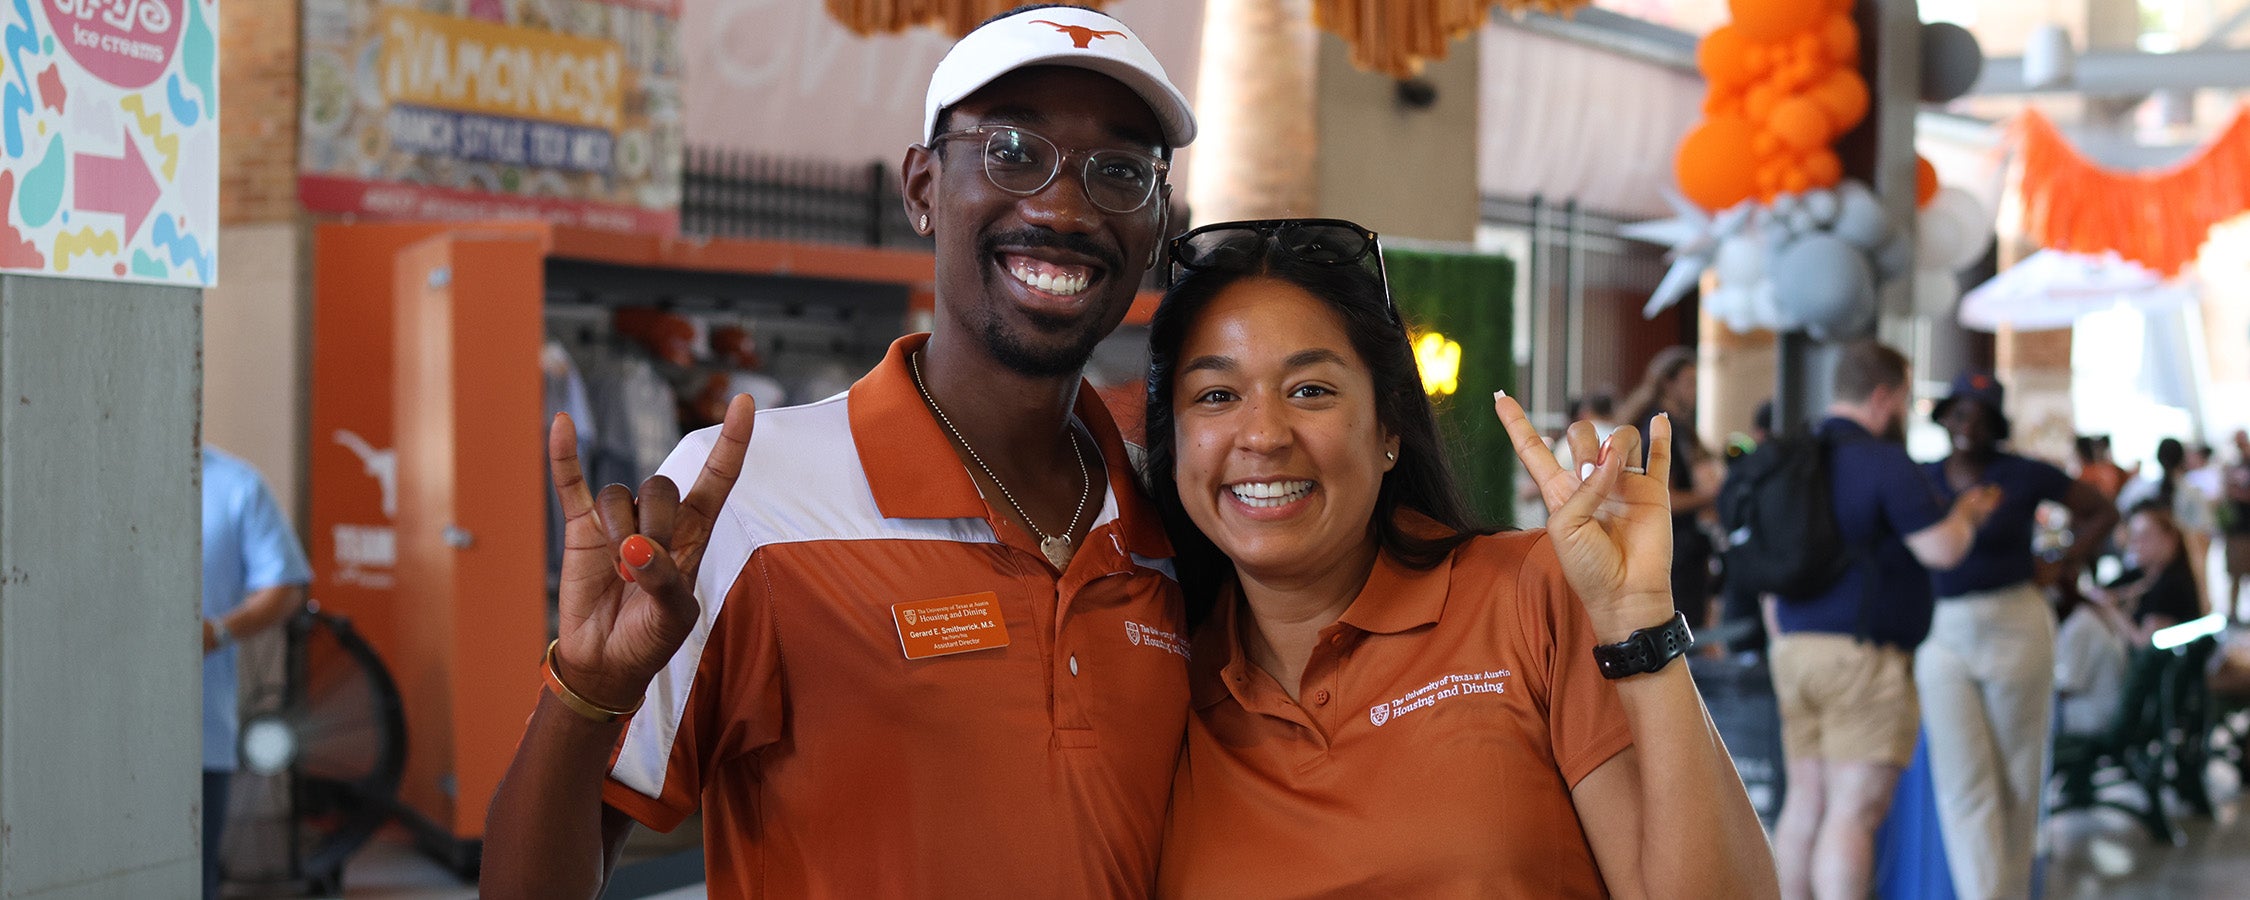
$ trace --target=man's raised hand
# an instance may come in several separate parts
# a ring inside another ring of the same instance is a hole
[[[555,651],[557,674],[572,690],[593,703],[613,709],[634,708],[650,682],[690,634],[701,611],[694,593],[696,576],[715,521],[739,477],[754,423],[754,402],[744,393],[730,401],[720,432],[694,484],[684,499],[671,479],[659,474],[642,483],[638,496],[622,484],[606,485],[598,495],[590,493],[578,455],[576,432],[567,414],[557,414],[551,426],[548,444],[552,480],[564,518],[564,543],[559,602],[559,643]]]

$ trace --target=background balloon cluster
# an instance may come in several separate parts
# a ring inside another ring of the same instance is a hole
[[[1842,178],[1843,166],[1830,145],[1864,119],[1869,107],[1869,90],[1859,71],[1859,31],[1850,18],[1851,0],[1730,0],[1733,22],[1718,27],[1699,43],[1696,58],[1709,86],[1704,106],[1705,119],[1682,140],[1675,157],[1675,176],[1683,194],[1706,210],[1717,212],[1752,198],[1769,202],[1778,195],[1834,186]]]
[[[1706,269],[1716,272],[1715,285],[1703,295],[1703,310],[1735,330],[1804,330],[1825,341],[1867,333],[1874,323],[1879,285],[1911,275],[1916,311],[1943,314],[1960,296],[1954,273],[1980,259],[1991,241],[1990,214],[1972,194],[1940,186],[1933,166],[1918,158],[1915,223],[1894,222],[1867,184],[1846,178],[1833,144],[1865,120],[1871,103],[1860,69],[1860,34],[1851,16],[1853,0],[1729,0],[1733,20],[1704,37],[1696,55],[1708,84],[1703,120],[1683,138],[1675,154],[1675,218],[1627,226],[1628,236],[1672,245],[1674,264],[1643,312],[1651,317],[1698,286]],[[1922,30],[1921,100],[1941,103],[1967,92],[1983,63],[1973,38],[1955,25],[1932,24]]]

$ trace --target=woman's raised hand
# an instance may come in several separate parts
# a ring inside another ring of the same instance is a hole
[[[693,487],[683,500],[673,480],[659,474],[643,482],[637,498],[626,486],[614,483],[591,495],[577,453],[576,431],[567,414],[556,415],[549,434],[551,476],[564,518],[564,548],[559,594],[559,642],[554,653],[558,677],[575,692],[598,705],[621,710],[635,707],[651,681],[688,637],[700,613],[694,584],[712,527],[738,478],[754,422],[754,402],[744,393],[730,401],[720,432]]]
[[[1515,399],[1496,393],[1495,409],[1532,481],[1537,485],[1550,514],[1547,529],[1572,588],[1579,594],[1599,631],[1613,625],[1629,630],[1662,623],[1673,610],[1670,586],[1672,540],[1670,500],[1671,424],[1667,415],[1653,419],[1645,472],[1626,472],[1642,458],[1639,432],[1630,426],[1617,429],[1606,439],[1597,439],[1591,423],[1575,422],[1566,433],[1574,459],[1584,461],[1576,472],[1563,469]]]

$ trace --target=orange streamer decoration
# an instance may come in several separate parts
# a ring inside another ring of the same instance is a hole
[[[2194,260],[2213,226],[2250,210],[2250,107],[2244,108],[2213,142],[2185,161],[2167,169],[2142,172],[2117,172],[2085,160],[2050,121],[2033,109],[2025,112],[2017,127],[2022,150],[2026,235],[2046,248],[2082,253],[2114,252],[2170,277]]]

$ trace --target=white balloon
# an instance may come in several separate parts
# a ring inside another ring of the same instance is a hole
[[[1990,246],[1994,238],[1993,216],[1973,194],[1958,188],[1942,186],[1930,203],[1928,212],[1944,216],[1950,219],[1957,239],[1949,245],[1937,249],[1923,243],[1924,252],[1929,253],[1931,262],[1942,262],[1946,268],[1956,271],[1976,263]]]
[[[1952,271],[1941,269],[1922,268],[1915,271],[1912,289],[1912,307],[1917,315],[1925,316],[1940,320],[1950,320],[1961,293],[1958,280]]]
[[[1787,309],[1780,305],[1776,286],[1773,281],[1769,280],[1757,285],[1750,290],[1749,305],[1756,326],[1776,331],[1794,330],[1798,325],[1797,318]]]
[[[1702,296],[1701,303],[1703,310],[1737,332],[1744,331],[1748,313],[1747,303],[1748,293],[1747,288],[1722,286]]]
[[[1804,194],[1804,206],[1818,225],[1824,228],[1833,223],[1839,211],[1839,199],[1835,192],[1825,189],[1815,189]]]
[[[1768,267],[1769,243],[1761,231],[1727,237],[1720,243],[1713,267],[1722,285],[1729,287],[1747,287],[1765,279]]]
[[[1799,238],[1778,252],[1771,269],[1777,302],[1787,307],[1796,320],[1808,326],[1825,324],[1832,327],[1850,321],[1861,306],[1873,306],[1875,289],[1873,273],[1865,252],[1837,237],[1820,234]]]
[[[1830,229],[1836,236],[1864,250],[1875,250],[1886,240],[1891,230],[1891,226],[1878,199],[1863,185],[1853,181],[1845,181],[1839,189],[1839,211]]]
[[[1808,234],[1820,230],[1820,224],[1809,208],[1809,204],[1801,205],[1790,214],[1787,224],[1790,232],[1794,235]]]
[[[1767,205],[1774,215],[1785,218],[1795,213],[1801,207],[1801,201],[1798,195],[1786,192],[1776,194]]]

